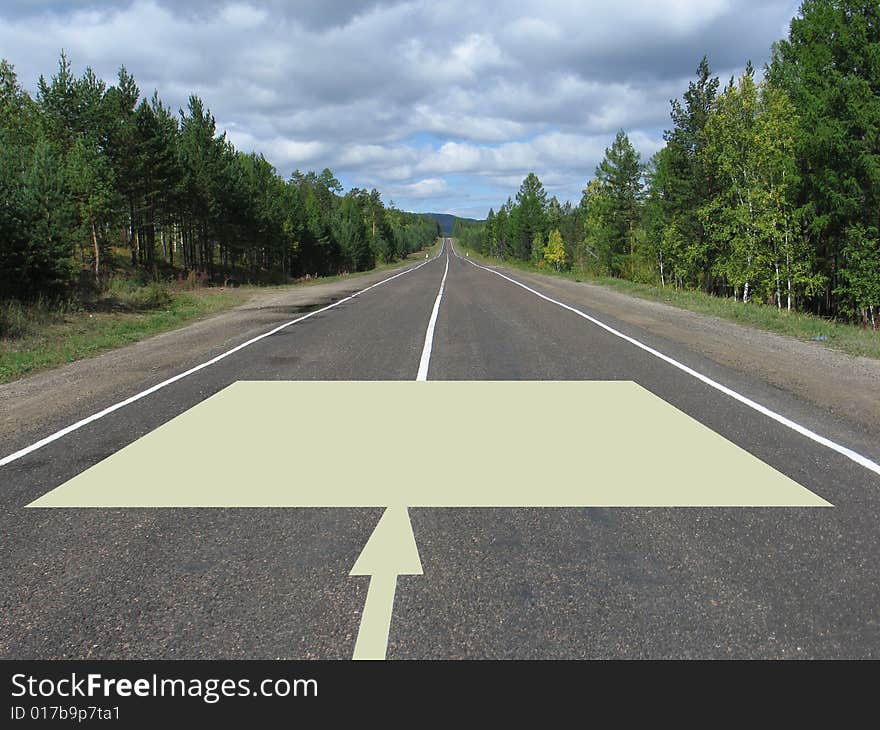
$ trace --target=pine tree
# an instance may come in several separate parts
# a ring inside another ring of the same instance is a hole
[[[877,227],[880,214],[880,78],[880,14],[875,3],[862,0],[805,0],[790,26],[789,37],[776,45],[768,73],[772,81],[787,92],[798,115],[797,154],[800,177],[798,203],[804,229],[827,281],[822,309],[834,314],[838,309],[838,297],[851,301],[848,284],[861,277],[843,272],[845,267],[863,259],[851,255],[853,244]],[[851,252],[844,256],[845,247]]]
[[[547,224],[546,219],[547,196],[542,184],[536,175],[532,172],[524,179],[516,197],[516,205],[510,221],[513,255],[522,260],[529,260],[531,256],[532,242],[536,235],[545,236]]]
[[[76,242],[77,215],[73,206],[62,159],[46,139],[40,138],[35,145],[29,164],[22,178],[20,207],[26,244],[21,263],[20,278],[12,292],[23,298],[30,298],[42,293],[53,297],[61,295],[72,280],[77,265],[73,256]]]
[[[108,89],[105,95],[105,101],[108,118],[106,150],[112,165],[119,192],[125,202],[128,220],[127,235],[130,249],[132,266],[137,266],[140,261],[140,247],[137,233],[138,221],[138,201],[141,179],[139,165],[140,154],[135,117],[135,110],[140,94],[139,89],[134,79],[123,66],[119,71],[116,85]]]
[[[486,250],[480,252],[492,256],[499,255],[498,238],[498,228],[497,221],[494,209],[490,208],[485,225],[486,233]]]
[[[634,274],[635,238],[639,217],[643,185],[642,180],[643,171],[639,153],[634,148],[625,132],[620,130],[611,147],[606,150],[605,157],[596,170],[596,176],[602,188],[607,205],[602,218],[602,238],[601,247],[605,252],[606,260],[613,274],[620,275],[627,269],[625,262],[628,258],[630,275]]]
[[[102,284],[102,269],[115,240],[126,240],[130,247],[132,267],[148,267],[154,276],[168,276],[175,264],[215,277],[217,269],[265,280],[286,281],[289,275],[372,268],[377,258],[389,261],[429,245],[438,234],[436,221],[383,206],[379,191],[352,191],[343,204],[341,184],[330,170],[295,174],[286,182],[262,155],[239,153],[216,125],[215,119],[199,97],[192,96],[179,121],[154,92],[151,100],[141,99],[137,83],[123,66],[110,88],[89,68],[77,79],[63,51],[52,79],[41,78],[36,101],[20,87],[11,63],[0,60],[0,297],[69,296],[78,272],[87,271]]]
[[[22,197],[22,180],[30,158],[32,148],[40,132],[36,107],[27,92],[20,86],[13,66],[4,59],[0,63],[0,202],[0,282],[0,290],[4,297],[27,297],[29,293],[26,288],[28,260],[28,242],[25,228],[26,220]]]
[[[579,265],[583,266],[589,261],[594,261],[603,267],[606,273],[610,273],[613,269],[613,250],[606,244],[610,238],[606,230],[606,222],[609,218],[610,200],[604,185],[598,178],[593,178],[584,189],[580,203],[581,215],[583,222],[583,229],[581,239],[581,253]]]
[[[661,239],[667,226],[673,226],[668,230],[677,232],[671,238],[681,238],[688,242],[691,265],[681,268],[681,261],[676,267],[680,275],[696,286],[702,284],[708,291],[715,289],[711,271],[714,260],[712,249],[706,245],[704,225],[697,212],[707,203],[713,188],[713,171],[702,163],[702,151],[705,126],[715,106],[719,84],[718,78],[712,76],[708,58],[704,56],[698,67],[696,80],[691,82],[681,101],[671,100],[672,129],[666,131],[664,137],[667,143],[663,161],[663,178],[664,218],[660,230]]]
[[[114,214],[114,205],[116,201],[115,181],[112,168],[108,160],[95,144],[80,136],[75,142],[66,162],[67,189],[78,219],[79,239],[81,244],[85,238],[91,243],[92,272],[96,281],[100,279],[105,247],[104,234]]]
[[[20,85],[13,65],[5,59],[0,59],[0,145],[27,148],[33,146],[38,133],[38,111],[34,102],[25,90]]]
[[[41,75],[39,79],[37,99],[42,125],[43,139],[55,146],[57,152],[64,154],[72,147],[75,136],[80,129],[79,108],[79,97],[76,80],[72,72],[71,64],[63,50],[59,59],[57,73],[48,81]]]

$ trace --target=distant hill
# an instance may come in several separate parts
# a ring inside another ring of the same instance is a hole
[[[440,224],[441,230],[444,235],[451,236],[453,232],[454,223],[458,219],[470,222],[479,222],[474,219],[466,218],[460,218],[451,214],[435,213],[425,213],[424,215],[435,220]]]

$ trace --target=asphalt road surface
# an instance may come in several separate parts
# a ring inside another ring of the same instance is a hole
[[[382,509],[24,509],[25,505],[238,380],[415,380],[424,356],[426,333],[445,274],[430,350],[427,380],[632,380],[829,502],[834,508],[409,509],[424,575],[399,577],[387,651],[388,658],[649,658],[880,657],[880,476],[851,458],[786,426],[601,326],[462,258],[448,240],[440,255],[397,278],[288,327],[0,467],[0,655],[4,658],[200,658],[352,658],[370,578],[348,575],[381,516]],[[876,461],[880,448],[857,429],[772,386],[716,364],[672,342],[601,315],[601,322],[792,420]],[[463,439],[472,438],[463,422],[460,432],[425,434],[425,464],[454,457]],[[536,433],[535,458],[567,458],[590,475],[590,444],[580,453],[543,455],[547,438]],[[190,457],[195,463],[237,458],[194,442]],[[678,469],[679,452],[656,470],[667,475]],[[291,444],[291,473],[303,455]],[[393,433],[388,435],[388,459],[394,459]],[[328,404],[344,417],[345,403]]]

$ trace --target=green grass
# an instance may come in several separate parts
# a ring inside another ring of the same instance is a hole
[[[581,271],[569,271],[557,272],[525,262],[492,259],[470,250],[470,257],[495,264],[500,263],[515,269],[595,284],[646,300],[660,302],[691,311],[706,314],[763,330],[793,337],[802,341],[813,342],[815,338],[824,338],[819,344],[854,355],[880,359],[880,334],[854,325],[818,317],[807,313],[780,311],[775,307],[754,302],[747,304],[710,295],[700,291],[681,290],[608,277],[597,277]]]
[[[211,289],[189,292],[175,292],[161,286],[162,294],[152,287],[145,287],[134,296],[140,300],[140,307],[121,304],[114,298],[111,304],[96,311],[39,305],[25,308],[15,303],[3,304],[0,320],[15,322],[15,330],[7,330],[7,336],[0,340],[0,383],[6,383],[28,374],[87,357],[176,328],[197,318],[222,311],[242,303],[250,297],[250,289],[227,290]]]

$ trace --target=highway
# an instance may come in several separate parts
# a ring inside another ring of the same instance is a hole
[[[232,353],[209,352],[201,363],[188,363],[171,383],[144,377],[143,386],[41,428],[40,434],[2,443],[0,474],[0,585],[0,655],[4,658],[350,659],[355,651],[370,578],[349,575],[383,513],[382,508],[25,508],[50,491],[239,381],[416,381],[544,381],[631,381],[833,506],[444,508],[410,507],[409,515],[424,574],[399,576],[387,644],[388,659],[789,658],[880,657],[880,445],[856,424],[739,369],[726,367],[648,329],[590,309],[550,281],[478,264],[446,238],[438,255],[376,280],[370,288],[293,318],[282,317],[259,338]],[[460,427],[425,434],[421,458],[426,471],[481,443],[464,414]],[[589,481],[600,443],[584,440],[563,454],[554,449],[553,428],[533,427],[534,458],[563,462]],[[676,443],[651,467],[659,495],[695,457],[686,443]],[[188,463],[213,468],[241,457],[194,439],[187,446]],[[292,476],[311,455],[291,442],[288,457]],[[625,451],[634,462],[646,458],[646,444],[633,439]],[[487,469],[508,459],[502,448],[485,451]],[[587,407],[565,426],[604,417]],[[719,476],[710,464],[702,475],[707,492]],[[388,461],[395,460],[395,432],[385,434]],[[344,420],[346,402],[325,405]],[[289,418],[308,421],[310,412],[294,412]],[[73,423],[104,414],[61,435]]]

